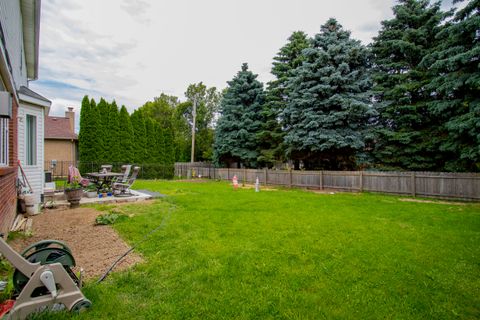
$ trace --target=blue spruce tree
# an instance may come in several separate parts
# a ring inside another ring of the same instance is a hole
[[[259,133],[262,127],[263,118],[262,113],[262,109],[265,98],[263,84],[256,80],[257,76],[248,70],[248,65],[244,62],[242,68],[232,80],[228,82],[228,87],[224,95],[220,104],[220,108],[221,116],[218,121],[215,134],[214,153],[214,161],[220,164],[242,164],[248,167],[256,167],[258,163],[259,151]]]
[[[287,88],[289,95],[286,107],[282,114],[286,134],[284,138],[287,154],[298,163],[301,159],[307,169],[351,169],[356,167],[357,163],[356,155],[364,150],[368,120],[376,114],[371,105],[369,91],[371,84],[369,73],[368,50],[358,41],[350,38],[350,32],[343,29],[341,25],[334,19],[329,19],[312,41],[312,47],[303,50],[304,60],[302,64],[294,70],[288,82]]]

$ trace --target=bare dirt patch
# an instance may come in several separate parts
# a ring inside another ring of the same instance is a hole
[[[398,199],[399,201],[408,202],[429,203],[440,204],[453,205],[464,206],[468,204],[462,202],[446,201],[436,201],[419,199],[407,198],[400,198]]]
[[[89,279],[97,277],[103,274],[119,256],[125,252],[130,248],[110,226],[94,226],[95,218],[102,213],[92,208],[78,208],[66,210],[49,210],[39,215],[33,216],[33,236],[22,239],[16,239],[9,244],[19,252],[29,245],[38,241],[48,239],[53,239],[65,242],[71,250],[76,261],[77,268],[82,267],[85,273],[85,278]],[[141,256],[134,252],[128,255],[116,266],[115,271],[123,270],[134,264],[142,261]]]
[[[239,183],[239,188],[242,189],[254,189],[255,187],[255,185],[253,184],[244,184]],[[270,187],[264,185],[260,185],[260,191],[278,191],[278,189]],[[232,186],[233,188],[233,185]]]
[[[346,193],[354,195],[360,195],[362,194],[358,192],[354,190],[355,191],[348,191],[337,189],[315,189],[307,188],[306,190],[314,193],[321,194],[328,194],[333,195],[339,193]]]

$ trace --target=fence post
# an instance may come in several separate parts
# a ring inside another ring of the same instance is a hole
[[[265,185],[269,184],[268,183],[268,168],[266,168],[265,171]]]
[[[293,169],[289,168],[289,187],[292,188],[293,181],[291,180],[293,180],[292,177],[292,170]]]
[[[230,180],[229,167],[227,167],[227,180]]]
[[[246,180],[246,167],[244,167],[243,180],[243,186],[245,186]]]
[[[412,196],[415,197],[416,195],[416,176],[415,172],[412,172],[411,175],[412,192]]]
[[[322,191],[324,187],[323,184],[323,170],[321,170],[320,173],[320,177],[319,182],[320,188]]]
[[[360,192],[363,192],[363,171],[360,171],[359,174],[359,182],[360,188],[359,186]]]

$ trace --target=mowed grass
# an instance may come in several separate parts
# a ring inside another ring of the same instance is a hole
[[[163,222],[163,226],[136,250],[143,255],[145,262],[125,272],[115,272],[102,284],[88,283],[83,293],[93,302],[93,308],[78,317],[82,319],[373,319],[470,319],[480,318],[480,204],[461,205],[402,202],[399,197],[373,194],[320,194],[299,190],[280,190],[255,193],[253,189],[234,190],[225,182],[196,183],[165,181],[136,181],[135,188],[157,191],[168,196],[149,205],[135,204],[121,207],[123,211],[134,216],[113,226],[128,243],[134,244]],[[55,315],[61,318],[71,315]]]

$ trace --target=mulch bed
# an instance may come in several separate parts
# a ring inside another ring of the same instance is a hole
[[[84,278],[89,279],[96,278],[103,274],[120,255],[124,253],[130,248],[110,226],[94,226],[95,218],[102,213],[92,208],[81,208],[62,210],[49,210],[39,215],[33,216],[33,223],[32,236],[25,238],[17,238],[9,244],[16,250],[20,252],[29,245],[38,241],[48,239],[59,240],[65,242],[72,251],[78,269],[80,267],[84,269]],[[141,256],[134,252],[130,252],[116,267],[114,271],[123,270],[133,265],[142,261]]]

